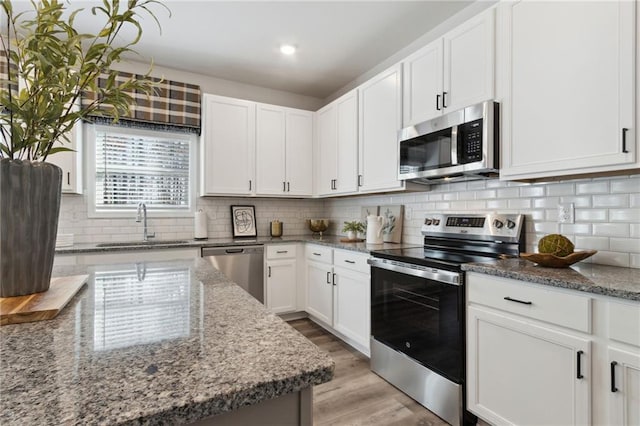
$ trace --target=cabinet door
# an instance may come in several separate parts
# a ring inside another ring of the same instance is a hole
[[[442,114],[443,72],[443,39],[437,39],[406,59],[403,63],[403,126],[409,126],[433,118]]]
[[[640,351],[633,353],[613,348],[609,348],[610,384],[609,382],[610,396],[610,403],[609,410],[610,420],[609,425],[640,425]]]
[[[534,324],[471,306],[467,311],[467,402],[469,410],[492,424],[543,425],[584,425],[590,423],[590,412],[591,362],[590,341]],[[578,378],[579,373],[584,377]]]
[[[357,90],[353,90],[336,101],[337,114],[337,174],[333,193],[342,195],[356,193],[358,192],[358,95]]]
[[[496,11],[492,9],[464,23],[448,33],[443,37],[444,49],[444,83],[443,104],[444,112],[454,111],[487,100],[494,99],[495,29],[494,15]]]
[[[83,136],[82,122],[78,122],[74,126],[68,142],[64,141],[60,146],[74,150],[72,151],[65,151],[59,152],[47,157],[46,162],[56,165],[62,169],[62,193],[82,194],[83,190],[83,181],[82,177],[83,165]]]
[[[255,163],[255,103],[241,100],[205,94],[203,98],[203,118],[201,172],[201,195],[231,194],[236,195],[251,195],[255,193],[255,181],[254,177]]]
[[[316,159],[315,163],[316,167],[316,190],[318,195],[323,196],[332,194],[334,190],[334,183],[337,178],[337,151],[338,147],[337,130],[337,105],[333,103],[316,112]],[[355,172],[357,175],[357,166]]]
[[[333,327],[345,336],[353,340],[367,349],[369,348],[370,328],[370,275],[335,266],[334,309],[334,316]]]
[[[266,298],[266,305],[269,310],[274,313],[281,313],[292,312],[296,310],[296,302],[297,298],[296,287],[296,260],[276,260],[267,262]]]
[[[366,82],[358,89],[359,105],[359,192],[374,192],[404,188],[404,183],[398,180],[398,131],[401,127],[401,66],[398,64]]]
[[[285,164],[286,118],[286,114],[285,109],[277,106],[259,104],[257,108],[256,165],[256,194],[261,195],[284,195],[286,191]]]
[[[286,195],[295,196],[312,196],[313,186],[312,159],[313,141],[313,113],[309,111],[297,110],[288,109],[286,116],[286,156],[285,160],[286,168],[286,176],[287,186]]]
[[[501,176],[507,178],[531,178],[627,169],[637,162],[637,153],[634,147],[636,129],[634,125],[634,57],[635,17],[637,2],[629,1],[585,2],[553,2],[521,1],[502,5],[500,12],[499,56],[503,131]]]
[[[332,272],[332,267],[315,262],[307,261],[307,306],[306,311],[329,326],[332,326],[333,310],[333,295]]]

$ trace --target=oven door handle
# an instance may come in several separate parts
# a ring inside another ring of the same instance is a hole
[[[461,279],[461,274],[457,272],[442,270],[435,268],[430,268],[382,259],[375,258],[371,258],[366,261],[373,268],[378,268],[431,280],[446,284],[459,286],[462,284]]]

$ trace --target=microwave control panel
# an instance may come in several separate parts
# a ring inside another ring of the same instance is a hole
[[[459,157],[459,163],[464,164],[482,160],[483,155],[482,152],[483,126],[482,119],[477,120],[459,125],[458,130],[460,136]]]

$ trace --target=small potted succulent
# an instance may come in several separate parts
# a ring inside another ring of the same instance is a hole
[[[358,221],[345,221],[342,231],[347,233],[347,239],[352,240],[356,239],[358,233],[363,233],[365,230],[364,224]]]

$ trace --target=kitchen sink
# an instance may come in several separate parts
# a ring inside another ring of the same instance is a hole
[[[121,247],[142,246],[163,245],[184,244],[189,242],[186,240],[157,240],[155,241],[138,241],[118,242],[98,243],[95,247]]]

